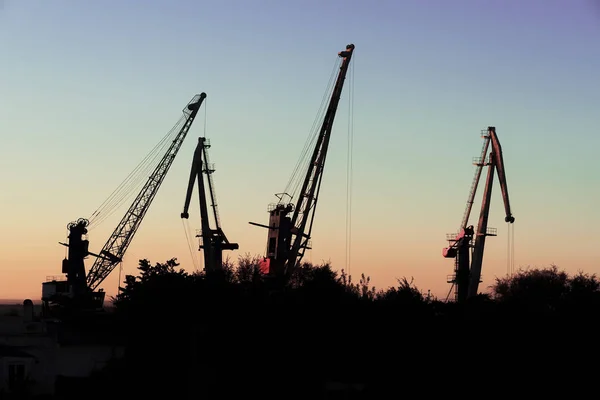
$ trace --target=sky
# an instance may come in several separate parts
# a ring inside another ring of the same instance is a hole
[[[482,129],[495,125],[503,150],[513,215],[515,267],[543,267],[555,264],[569,272],[600,273],[596,242],[600,239],[600,169],[598,123],[600,115],[600,4],[592,0],[363,0],[248,1],[130,0],[87,2],[72,0],[4,0],[0,9],[0,223],[0,298],[41,298],[41,282],[61,271],[67,222],[90,216],[181,116],[181,110],[196,93],[207,92],[207,100],[125,256],[122,265],[101,286],[113,296],[125,274],[135,274],[139,258],[159,262],[175,257],[187,271],[195,270],[181,217],[192,155],[199,136],[208,136],[222,226],[229,239],[241,246],[229,256],[265,254],[266,231],[247,222],[268,223],[267,207],[286,186],[316,115],[338,52],[351,42],[356,46],[334,127],[313,231],[312,246],[305,259],[317,263],[330,260],[334,269],[349,269],[356,281],[363,272],[378,289],[393,286],[398,278],[412,278],[419,289],[445,298],[454,263],[442,257],[446,234],[459,229],[474,171],[472,159],[480,154]],[[507,272],[508,233],[500,191],[496,179],[488,226],[498,228],[498,236],[487,239],[480,289],[486,289]],[[99,252],[129,204],[89,233],[90,250]],[[348,122],[353,121],[351,241],[346,241]],[[190,227],[200,227],[197,199],[192,201]],[[349,83],[354,85],[353,110],[350,114]],[[481,203],[478,195],[472,215],[475,222]],[[345,257],[348,242],[351,256]]]

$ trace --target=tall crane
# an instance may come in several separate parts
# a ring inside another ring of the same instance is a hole
[[[271,275],[289,277],[293,270],[301,261],[306,250],[310,248],[310,240],[317,202],[321,185],[328,147],[333,126],[345,79],[354,50],[354,44],[349,44],[344,51],[338,53],[341,62],[333,90],[316,141],[296,204],[292,203],[293,196],[286,193],[277,194],[279,202],[269,206],[269,226],[251,222],[252,225],[268,228],[267,255],[263,269]],[[289,197],[289,202],[285,200]]]
[[[199,109],[206,97],[205,92],[193,97],[183,110],[183,115],[176,126],[181,126],[165,153],[158,163],[135,199],[98,255],[88,251],[89,243],[87,239],[87,234],[89,223],[88,219],[81,219],[68,225],[69,233],[69,244],[61,243],[69,248],[68,259],[63,260],[63,267],[62,272],[67,275],[67,281],[53,279],[43,284],[42,293],[42,299],[47,307],[51,302],[59,302],[67,297],[72,304],[101,308],[104,300],[104,292],[100,290],[96,292],[97,288],[122,260],[125,253],[140,225],[195,119]],[[89,255],[96,256],[95,262],[86,276],[85,272],[84,259]]]
[[[495,127],[488,127],[487,131],[482,131],[482,137],[484,141],[481,156],[473,160],[476,169],[466,207],[458,234],[448,234],[447,239],[451,245],[443,249],[443,257],[455,259],[455,273],[449,277],[448,281],[455,290],[456,301],[461,302],[478,294],[478,286],[481,281],[481,274],[485,244],[487,236],[497,236],[497,229],[488,227],[488,221],[494,177],[497,172],[505,208],[505,222],[512,224],[515,220],[512,214],[507,186],[502,149],[496,133]],[[482,171],[486,165],[488,169],[487,176],[478,223],[477,229],[468,223]],[[491,150],[488,157],[488,150],[491,143]]]
[[[195,181],[197,181],[199,199],[201,223],[201,230],[197,236],[200,240],[199,250],[204,250],[204,268],[207,273],[221,269],[223,260],[222,254],[223,250],[237,250],[240,246],[236,243],[230,243],[221,227],[220,220],[217,208],[215,189],[212,174],[215,172],[214,165],[209,162],[207,149],[210,148],[210,141],[204,137],[200,137],[193,157],[189,181],[183,211],[180,218],[189,219],[189,207],[194,186]],[[215,229],[210,228],[208,205],[205,188],[204,175],[207,176],[208,191],[210,196],[212,212],[215,223]]]

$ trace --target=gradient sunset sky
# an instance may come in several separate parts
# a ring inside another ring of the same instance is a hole
[[[0,13],[0,164],[0,298],[40,298],[42,281],[60,273],[67,223],[80,217],[89,217],[180,117],[182,109],[195,93],[206,92],[207,128],[222,225],[229,239],[241,245],[231,256],[264,253],[267,232],[247,222],[268,223],[267,205],[285,188],[312,125],[338,52],[354,42],[354,140],[351,274],[357,277],[363,271],[378,288],[393,285],[397,277],[412,277],[419,288],[444,298],[449,288],[446,279],[454,264],[441,256],[446,233],[456,231],[462,216],[473,174],[472,158],[480,154],[482,129],[495,125],[503,150],[515,222],[515,261],[517,267],[557,265],[569,271],[600,272],[598,249],[600,238],[600,140],[597,126],[600,119],[600,6],[593,0],[516,0],[228,1],[146,0],[78,1],[4,0]],[[196,138],[203,135],[204,114],[202,110],[122,263],[123,273],[134,274],[140,257],[160,262],[176,256],[187,271],[194,269],[180,217]],[[336,269],[344,268],[347,138],[349,87],[345,87],[333,132],[308,260],[330,260]],[[487,240],[482,289],[506,273],[507,232],[499,187],[496,180],[489,225],[498,228],[498,236]],[[90,250],[99,252],[129,204],[90,233]],[[102,284],[109,295],[115,295],[120,274],[116,271]],[[199,227],[197,200],[192,201],[190,225]],[[479,214],[479,195],[472,216]]]

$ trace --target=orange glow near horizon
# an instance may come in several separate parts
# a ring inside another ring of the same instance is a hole
[[[264,256],[267,232],[247,222],[268,223],[267,205],[285,188],[309,135],[340,51],[350,42],[356,45],[335,120],[311,238],[313,248],[304,258],[316,264],[330,260],[334,270],[348,269],[356,283],[363,272],[377,288],[385,289],[404,276],[421,290],[444,300],[450,288],[445,279],[453,272],[453,261],[441,257],[447,232],[457,232],[475,170],[470,161],[481,152],[481,130],[494,125],[503,149],[507,182],[515,223],[515,267],[547,267],[554,264],[570,273],[599,273],[600,203],[598,109],[600,102],[600,52],[597,14],[580,2],[558,2],[540,19],[538,3],[521,2],[519,13],[509,12],[498,2],[436,2],[436,13],[427,2],[407,1],[355,4],[308,2],[261,2],[233,7],[217,1],[196,8],[183,2],[149,2],[142,9],[127,2],[112,2],[110,9],[100,2],[5,2],[0,14],[0,43],[4,63],[0,63],[0,117],[3,141],[0,147],[0,299],[39,299],[46,276],[60,275],[68,222],[90,216],[172,127],[193,95],[203,92],[208,96],[122,262],[101,285],[109,296],[115,295],[126,274],[137,274],[138,259],[162,262],[175,257],[187,271],[195,271],[201,259],[195,239],[190,246],[185,237],[200,226],[197,195],[191,198],[189,225],[180,221],[197,137],[211,139],[210,155],[222,228],[231,242],[239,243],[239,250],[225,253],[234,260],[244,254]],[[498,228],[498,236],[487,239],[482,271],[482,292],[507,272],[508,239],[501,193],[495,179],[488,226]],[[129,198],[115,213],[89,232],[90,251],[98,253],[134,198]],[[347,243],[346,206],[351,198],[351,243]],[[470,217],[475,226],[481,202],[481,185]],[[487,29],[493,13],[495,29]],[[352,178],[350,191],[346,185],[349,171]]]

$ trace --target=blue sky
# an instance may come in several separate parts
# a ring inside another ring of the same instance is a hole
[[[247,221],[267,222],[266,206],[286,184],[312,124],[338,51],[354,42],[354,149],[352,272],[369,274],[377,286],[391,286],[397,276],[414,276],[417,286],[442,294],[453,263],[440,257],[446,233],[458,229],[473,174],[471,159],[481,151],[480,129],[494,125],[504,149],[508,183],[515,216],[516,263],[523,266],[556,263],[570,271],[598,272],[597,242],[600,237],[598,135],[595,130],[600,114],[600,5],[592,0],[322,1],[108,1],[104,2],[5,0],[0,13],[0,115],[3,144],[0,148],[0,214],[4,227],[0,234],[0,297],[38,296],[41,280],[60,271],[66,222],[91,214],[175,122],[184,106],[195,93],[206,92],[207,135],[211,140],[218,200],[223,226],[230,240],[240,243],[239,254],[263,252],[266,236],[265,230],[247,225]],[[158,261],[177,256],[185,267],[192,270],[180,219],[195,138],[203,134],[203,120],[195,124],[126,256],[124,271],[133,273],[139,257]],[[331,259],[335,268],[344,268],[348,91],[346,86],[337,117],[314,229],[312,261]],[[506,271],[506,237],[500,193],[496,185],[489,225],[499,227],[500,237],[489,240],[483,270],[485,285]],[[101,248],[124,210],[90,236],[92,250]],[[119,276],[111,276],[107,285],[116,287]]]

